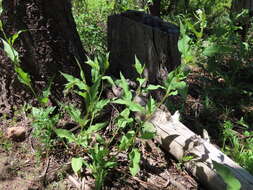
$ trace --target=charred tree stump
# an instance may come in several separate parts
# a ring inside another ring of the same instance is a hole
[[[110,73],[116,76],[119,76],[120,70],[128,79],[135,79],[137,76],[133,66],[135,59],[135,54],[141,63],[146,65],[145,75],[151,83],[155,83],[160,80],[164,80],[164,76],[180,64],[180,54],[178,50],[177,45],[179,34],[179,30],[177,26],[163,21],[159,18],[148,15],[142,12],[134,11],[128,11],[120,14],[109,16],[108,23],[108,49],[110,52]]]
[[[236,14],[240,13],[243,9],[247,9],[249,11],[249,15],[240,20],[238,25],[242,27],[242,28],[239,32],[241,36],[243,41],[247,40],[246,39],[246,35],[251,25],[250,20],[250,19],[253,15],[253,1],[251,0],[233,0],[232,5],[232,10],[231,8],[232,13],[236,13]]]
[[[45,87],[49,80],[54,76],[53,89],[54,95],[62,96],[63,83],[66,83],[61,76],[59,71],[78,76],[79,70],[75,59],[77,59],[82,66],[86,59],[86,54],[82,46],[71,11],[71,1],[67,0],[21,0],[3,0],[3,12],[1,16],[5,32],[9,36],[21,30],[26,30],[20,36],[15,45],[15,49],[19,52],[22,68],[31,75],[37,89]],[[1,59],[0,64],[0,69],[2,66],[1,75],[5,76],[6,84],[5,86],[9,95],[21,94],[14,89],[25,88],[19,82],[14,85],[11,81],[15,80],[15,74],[11,63],[6,61],[5,59]],[[86,72],[89,73],[88,69],[84,68]],[[3,52],[1,52],[1,57],[3,58]]]

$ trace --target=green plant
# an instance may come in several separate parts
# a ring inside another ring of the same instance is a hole
[[[227,186],[226,190],[240,190],[241,188],[241,184],[239,180],[235,177],[231,171],[228,166],[221,164],[215,161],[212,161],[213,165],[217,172],[222,178],[226,184]]]
[[[187,155],[183,156],[181,160],[178,160],[180,161],[176,164],[176,168],[180,170],[184,169],[183,168],[183,165],[187,162],[188,162],[194,159],[195,157],[192,155]]]
[[[1,20],[0,21],[0,33],[1,31],[5,39],[1,38],[0,39],[2,41],[4,49],[3,49],[6,54],[10,59],[14,66],[14,69],[17,75],[19,81],[30,89],[32,93],[37,100],[40,104],[44,105],[49,101],[50,91],[51,87],[52,79],[50,80],[49,85],[47,88],[42,91],[41,95],[35,92],[34,87],[33,89],[31,78],[28,72],[26,72],[22,69],[19,57],[19,53],[13,47],[15,42],[18,38],[21,33],[26,32],[25,30],[21,30],[9,37],[8,38],[3,29],[3,28]]]
[[[223,135],[223,150],[227,153],[225,154],[231,155],[231,157],[250,172],[252,173],[253,171],[253,166],[252,168],[253,160],[253,147],[252,149],[253,141],[253,135],[252,137],[253,132],[251,132],[247,130],[245,130],[243,134],[243,138],[239,138],[237,134],[239,134],[233,130],[234,126],[232,122],[227,120],[224,124]],[[249,127],[242,118],[237,122],[237,123],[241,125],[242,127],[247,129]]]
[[[2,147],[5,151],[9,152],[7,151],[11,151],[13,144],[10,140],[6,139],[5,136],[4,132],[1,130],[0,131],[0,147]]]
[[[42,154],[45,150],[46,152],[47,155],[48,153],[48,152],[53,146],[54,139],[53,138],[54,130],[59,120],[59,114],[54,114],[53,112],[55,111],[55,107],[41,108],[37,108],[33,107],[31,111],[32,119],[32,124],[34,128],[33,133],[34,137],[38,138],[42,144],[41,149]]]
[[[97,58],[93,60],[89,59],[86,63],[91,66],[92,80],[92,84],[89,86],[86,82],[83,71],[80,66],[80,75],[81,79],[76,78],[70,75],[63,73],[62,74],[68,81],[65,88],[65,93],[72,90],[76,93],[82,97],[85,103],[85,112],[83,116],[80,110],[72,105],[61,105],[62,108],[68,113],[72,120],[76,122],[79,126],[81,130],[77,135],[67,130],[63,129],[55,129],[55,133],[61,138],[65,138],[70,143],[74,143],[78,145],[83,148],[88,154],[91,159],[91,164],[89,164],[79,157],[72,158],[72,167],[76,174],[79,172],[84,164],[92,170],[92,173],[96,181],[96,189],[101,189],[105,178],[107,174],[107,170],[111,169],[115,165],[111,163],[112,158],[109,154],[109,150],[102,138],[96,133],[107,126],[107,122],[97,123],[99,122],[94,122],[96,118],[100,116],[101,112],[106,105],[110,102],[110,100],[101,98],[101,94],[103,89],[103,80],[106,80],[113,84],[113,80],[108,76],[104,76],[105,71],[109,66],[108,55],[104,58]],[[96,141],[100,144],[93,147],[91,141],[95,133],[96,135]],[[105,157],[109,158],[105,161]]]
[[[102,189],[103,184],[104,184],[105,177],[107,176],[108,172],[108,170],[115,167],[117,163],[114,160],[116,159],[113,157],[109,156],[109,149],[104,148],[103,146],[99,146],[97,143],[93,148],[89,150],[89,154],[88,154],[91,159],[91,163],[89,163],[85,161],[81,158],[73,158],[71,164],[72,162],[72,167],[76,173],[80,170],[83,164],[87,166],[86,167],[90,168],[95,179],[95,189],[98,190]]]
[[[85,150],[84,152],[90,157],[90,161],[86,161],[81,157],[72,157],[72,168],[76,174],[80,172],[83,166],[91,168],[94,177],[96,181],[96,188],[100,190],[109,170],[116,166],[116,156],[121,152],[128,153],[130,173],[134,176],[139,172],[140,168],[139,164],[141,155],[136,145],[137,138],[146,139],[152,139],[156,134],[154,126],[149,121],[156,110],[169,96],[178,94],[186,95],[185,89],[187,86],[184,80],[186,75],[180,67],[169,74],[164,86],[158,85],[147,84],[147,79],[143,78],[144,67],[136,57],[135,68],[139,76],[136,80],[138,84],[135,94],[130,88],[128,82],[122,74],[120,74],[120,79],[113,81],[111,77],[103,75],[109,66],[108,56],[102,58],[88,59],[87,64],[91,66],[92,80],[92,84],[88,85],[85,80],[83,71],[80,66],[80,79],[64,73],[61,74],[66,78],[68,82],[65,87],[65,93],[72,91],[78,94],[83,98],[85,105],[85,110],[83,113],[73,105],[65,105],[61,104],[62,109],[68,113],[72,120],[80,126],[80,131],[76,134],[65,129],[53,129],[58,137],[66,139],[68,143],[74,143]],[[110,103],[121,104],[124,108],[114,120],[115,126],[111,134],[111,138],[106,140],[98,133],[107,126],[108,122],[98,122],[103,108]],[[111,100],[103,99],[101,95],[104,88],[104,81],[114,86],[122,89],[122,95]],[[159,88],[165,90],[165,96],[160,103],[156,103],[152,96],[148,95],[147,104],[143,105],[139,100],[144,94],[150,94],[149,92]],[[112,148],[117,152],[113,156],[109,153]],[[97,145],[93,146],[94,142]]]

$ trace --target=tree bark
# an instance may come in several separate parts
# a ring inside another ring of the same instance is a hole
[[[232,13],[239,13],[244,9],[250,10],[249,11],[249,16],[247,16],[241,20],[240,19],[239,24],[242,28],[243,29],[239,31],[241,36],[242,36],[242,40],[245,41],[247,32],[250,27],[250,17],[252,17],[253,15],[253,1],[251,0],[233,0],[232,5],[232,10],[231,8]]]
[[[15,45],[15,49],[19,52],[22,68],[31,75],[33,82],[37,84],[40,83],[44,88],[52,76],[54,79],[53,84],[55,95],[60,96],[62,95],[63,83],[66,83],[61,76],[59,71],[78,76],[79,70],[75,59],[83,66],[86,59],[86,53],[82,46],[71,11],[71,0],[3,0],[3,12],[0,19],[3,21],[4,29],[8,36],[22,30],[26,30],[20,36]],[[1,60],[0,67],[5,67],[5,73],[2,73],[7,81],[6,89],[10,90],[10,88],[15,89],[10,82],[14,80],[14,74],[11,63]],[[84,69],[87,76],[89,72],[88,68],[84,65]],[[8,92],[11,94],[16,92]]]
[[[181,62],[180,54],[177,46],[179,34],[179,28],[173,24],[165,22],[161,19],[138,11],[127,11],[120,14],[108,16],[108,49],[110,52],[110,63],[109,74],[119,77],[120,71],[127,78],[134,80],[138,77],[138,75],[133,66],[135,62],[135,56],[139,59],[141,63],[145,65],[144,75],[150,83],[156,84],[166,79],[167,74],[178,66]]]
[[[153,0],[153,1],[149,6],[150,13],[152,16],[156,16],[160,17],[160,12],[161,0]]]

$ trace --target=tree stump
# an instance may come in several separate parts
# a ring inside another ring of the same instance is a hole
[[[177,47],[177,44],[179,36],[179,28],[172,24],[162,21],[160,18],[149,15],[142,12],[134,11],[127,11],[123,13],[109,16],[108,21],[108,49],[110,53],[110,67],[109,72],[113,75],[118,76],[121,70],[123,75],[130,79],[136,79],[137,74],[133,67],[135,59],[135,54],[141,63],[146,65],[145,75],[148,79],[150,83],[156,83],[160,80],[164,80],[164,77],[167,76],[167,72],[169,72],[175,68],[180,64],[180,54]]]
[[[248,30],[250,27],[251,26],[250,19],[253,15],[253,1],[251,0],[233,0],[231,9],[232,13],[234,13],[239,14],[243,9],[247,9],[249,11],[249,15],[244,17],[239,20],[239,24],[237,24],[243,28],[239,31],[239,32],[242,37],[242,40],[245,41]]]

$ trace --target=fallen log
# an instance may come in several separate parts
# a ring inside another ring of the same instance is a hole
[[[175,113],[172,117],[169,112],[165,112],[161,110],[157,110],[152,119],[150,120],[156,128],[157,132],[157,140],[166,151],[173,155],[176,159],[181,160],[184,156],[189,155],[194,155],[194,159],[187,162],[184,165],[189,172],[194,176],[208,189],[213,190],[223,190],[227,189],[226,185],[221,177],[216,171],[213,167],[212,161],[215,161],[228,167],[231,171],[234,176],[240,181],[242,190],[253,190],[253,176],[239,165],[232,160],[222,152],[215,146],[211,144],[206,140],[197,135],[189,129],[179,121],[179,114]]]

